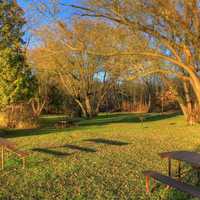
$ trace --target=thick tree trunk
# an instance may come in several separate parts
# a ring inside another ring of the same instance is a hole
[[[89,97],[87,95],[85,98],[85,102],[87,113],[89,118],[92,118],[93,116],[93,110],[91,106]]]
[[[193,101],[193,106],[192,104],[191,113],[190,111],[189,116],[188,123],[193,124],[200,122],[200,79],[197,73],[195,72],[191,72],[193,73],[190,73],[191,80],[190,82],[196,97],[197,101]]]
[[[82,103],[77,99],[75,99],[75,101],[81,109],[82,112],[84,117],[87,118],[87,116],[88,118],[87,113]]]
[[[191,84],[195,93],[199,106],[200,106],[200,79],[197,73],[195,72],[191,73],[190,74],[191,80]]]
[[[192,104],[190,96],[190,92],[188,87],[188,83],[184,81],[183,84],[185,95],[187,108],[187,112],[190,113],[191,113],[192,109]]]
[[[186,120],[189,125],[193,125],[199,122],[200,117],[199,113],[200,115],[199,109],[200,111],[199,106],[199,104],[200,103],[192,101],[194,102],[192,104],[190,93],[187,85],[184,85],[185,99],[184,101],[181,97],[178,97],[178,102],[184,115]]]

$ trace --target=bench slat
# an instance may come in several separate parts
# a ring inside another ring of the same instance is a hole
[[[194,197],[200,197],[200,188],[199,188],[195,186],[189,185],[191,184],[184,183],[167,176],[161,174],[155,171],[145,171],[142,173],[146,176],[151,177],[165,184],[177,189],[181,191],[189,194]]]

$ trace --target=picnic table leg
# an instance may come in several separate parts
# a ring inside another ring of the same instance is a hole
[[[1,152],[1,167],[3,171],[4,168],[4,147],[2,145]]]
[[[153,186],[152,191],[153,193],[156,189],[157,183],[156,185],[156,181],[157,180],[153,179]]]
[[[172,177],[171,176],[171,160],[172,159],[168,158],[168,176]]]
[[[22,169],[25,169],[25,158],[22,158],[22,162],[23,166]]]
[[[181,161],[178,161],[178,178],[181,178]]]
[[[146,192],[149,193],[150,191],[150,185],[149,187],[150,183],[150,177],[148,176],[146,176]]]

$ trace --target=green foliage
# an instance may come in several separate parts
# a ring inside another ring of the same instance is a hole
[[[31,71],[26,64],[25,57],[23,50],[23,46],[24,42],[23,42],[22,38],[24,34],[23,29],[24,23],[25,25],[25,20],[23,16],[23,10],[19,7],[15,1],[6,1],[2,0],[0,3],[0,107],[15,103],[19,101],[26,100],[32,96],[34,91],[35,80],[33,75]]]
[[[138,116],[133,114],[122,113],[118,114],[100,115],[96,118],[91,120],[81,120],[78,127],[57,130],[53,128],[56,120],[61,120],[64,116],[42,116],[41,121],[43,125],[43,129],[27,130],[12,130],[8,131],[6,137],[10,140],[17,143],[19,148],[27,151],[31,154],[27,160],[27,166],[25,170],[21,169],[22,164],[19,159],[12,159],[17,156],[10,157],[6,161],[5,170],[0,173],[0,199],[43,199],[47,200],[55,199],[59,200],[64,199],[75,200],[112,200],[114,199],[127,200],[186,200],[192,199],[178,191],[164,189],[164,187],[159,187],[156,192],[150,195],[146,195],[145,190],[145,178],[142,173],[143,170],[150,169],[154,169],[166,174],[167,172],[167,160],[160,159],[158,152],[173,150],[191,150],[198,151],[200,142],[199,131],[200,133],[200,126],[196,125],[191,127],[186,124],[182,116],[151,114],[147,115],[143,127],[139,121]],[[175,160],[172,166],[176,166]]]

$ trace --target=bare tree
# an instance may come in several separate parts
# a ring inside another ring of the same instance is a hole
[[[37,67],[37,68],[50,71],[61,80],[60,82],[67,93],[71,96],[81,109],[84,116],[87,117],[91,117],[98,114],[100,105],[103,101],[106,94],[110,88],[121,75],[122,70],[120,66],[113,67],[112,63],[116,62],[112,59],[105,58],[102,56],[91,55],[87,53],[87,49],[98,46],[107,40],[107,36],[102,35],[102,31],[108,28],[106,24],[98,24],[94,25],[93,22],[84,21],[80,22],[75,22],[73,29],[69,30],[63,22],[59,22],[50,27],[45,27],[37,31],[37,35],[41,38],[42,42],[41,46],[33,50],[32,55],[32,59]],[[101,33],[97,31],[101,29]],[[81,49],[78,52],[77,49]]]
[[[149,60],[160,60],[164,63],[163,66],[157,67],[151,65],[145,68],[144,75],[159,72],[172,75],[167,78],[175,76],[181,80],[185,86],[191,86],[192,89],[195,95],[196,101],[193,101],[193,105],[187,105],[188,114],[193,112],[195,110],[199,110],[200,104],[200,76],[199,78],[200,62],[199,54],[200,52],[200,44],[199,40],[200,36],[200,15],[199,0],[184,1],[180,0],[175,1],[171,0],[167,1],[157,0],[131,0],[123,1],[113,0],[109,1],[105,0],[88,0],[85,6],[70,5],[82,11],[82,16],[99,18],[105,21],[112,21],[113,23],[127,28],[134,33],[138,31],[145,36],[146,40],[150,40],[148,47],[141,52],[136,47],[134,51],[117,51],[103,52],[99,51],[99,55],[115,56],[124,55],[142,55]],[[188,97],[192,94],[186,92]]]

